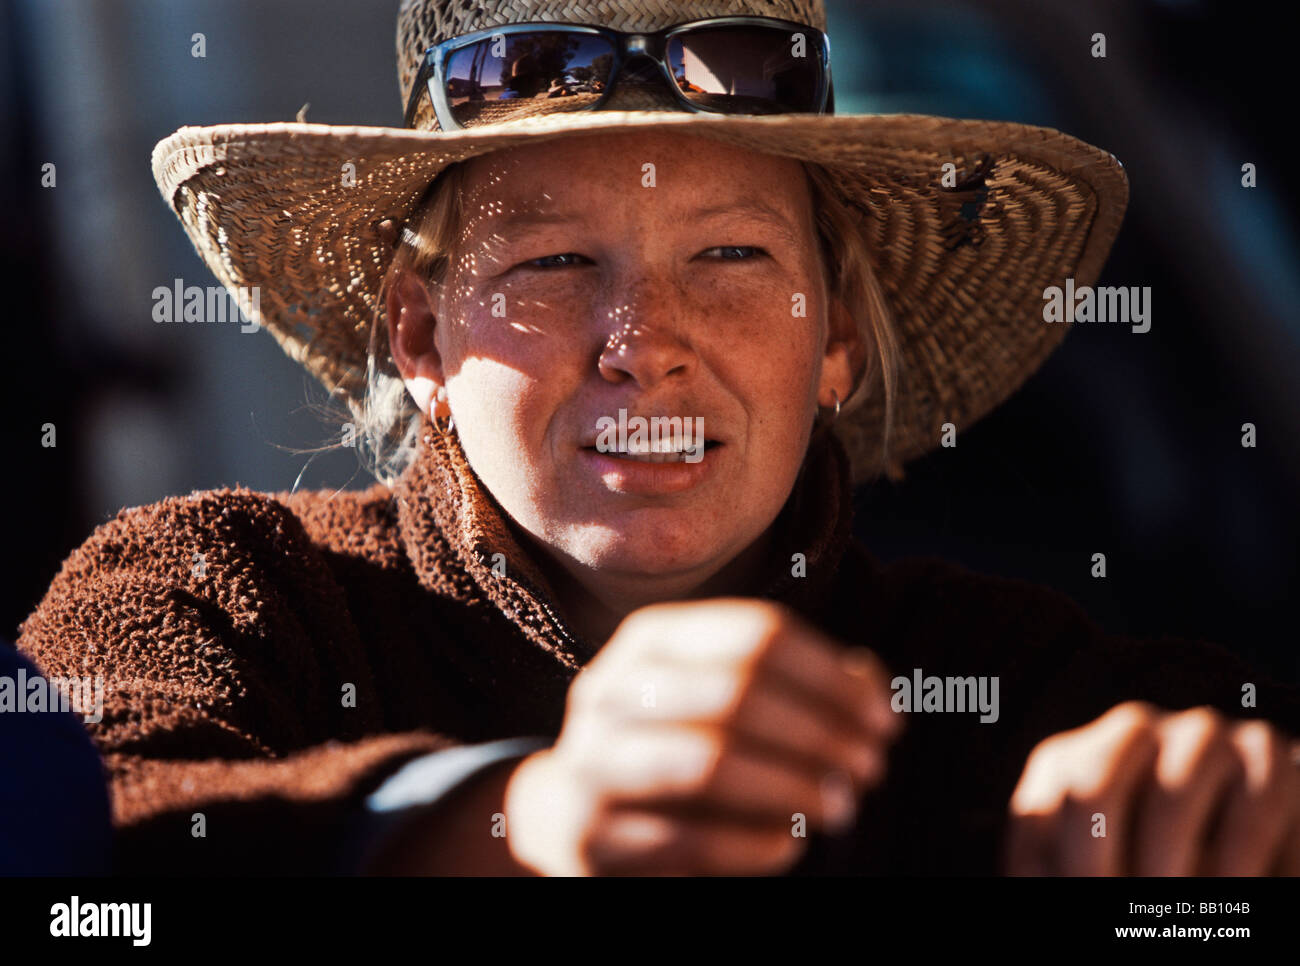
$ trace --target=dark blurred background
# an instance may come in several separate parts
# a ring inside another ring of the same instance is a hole
[[[1293,616],[1300,582],[1300,329],[1296,187],[1285,153],[1295,115],[1292,37],[1253,5],[1177,0],[916,0],[829,3],[839,112],[908,112],[1012,120],[1059,128],[1112,151],[1125,165],[1131,182],[1130,212],[1100,284],[1152,287],[1152,331],[1138,337],[1123,326],[1080,326],[1022,391],[946,449],[910,466],[904,485],[878,484],[860,493],[858,533],[881,558],[935,552],[978,570],[1040,581],[1066,591],[1113,632],[1220,640],[1278,678],[1300,680]],[[184,124],[291,120],[306,102],[311,122],[400,125],[394,49],[395,0],[0,0],[0,243],[9,332],[4,404],[10,444],[2,513],[9,572],[0,590],[0,638],[12,639],[67,554],[118,509],[201,488],[240,484],[261,490],[369,485],[351,451],[303,455],[337,436],[311,409],[325,394],[264,332],[244,334],[236,324],[157,324],[150,318],[156,285],[215,285],[154,185],[148,162],[154,143]],[[1089,576],[1094,552],[1107,554],[1108,578]],[[1244,422],[1257,425],[1258,447],[1240,446]],[[1245,162],[1257,165],[1258,188],[1240,186]],[[57,188],[40,187],[45,163],[56,164]],[[206,37],[206,58],[190,56],[195,32]],[[1090,55],[1097,32],[1106,36],[1107,57]],[[42,446],[45,424],[54,424],[57,446]]]

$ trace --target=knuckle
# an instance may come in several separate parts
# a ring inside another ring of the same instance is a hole
[[[1233,748],[1243,769],[1247,794],[1271,805],[1276,805],[1288,797],[1294,784],[1300,790],[1300,781],[1293,781],[1288,743],[1278,731],[1266,722],[1255,720],[1238,723],[1233,734]]]
[[[1224,718],[1211,708],[1205,707],[1196,707],[1172,713],[1162,722],[1160,730],[1164,736],[1175,735],[1185,740],[1194,741],[1200,753],[1215,749],[1226,742],[1227,736]]]
[[[593,790],[600,787],[603,777],[602,763],[600,759],[601,745],[590,739],[588,730],[569,729],[549,752],[549,763],[555,774],[561,777],[566,784],[589,797],[593,797]]]
[[[1132,725],[1119,732],[1108,750],[1107,762],[1112,769],[1121,761],[1128,758],[1138,756],[1153,758],[1159,751],[1161,740],[1156,721],[1150,718],[1135,720]]]
[[[1104,717],[1109,720],[1122,725],[1126,724],[1135,728],[1150,726],[1161,716],[1161,712],[1153,705],[1148,702],[1139,700],[1128,700],[1115,705]]]
[[[637,608],[626,615],[616,629],[616,635],[634,634],[649,626],[654,626],[662,619],[674,613],[680,607],[671,603],[662,602],[647,604]]]
[[[717,727],[735,726],[756,716],[760,709],[755,699],[756,689],[756,675],[751,672],[739,672],[722,678],[717,684],[718,692],[715,701],[715,710],[707,719]]]
[[[1041,740],[1032,748],[1026,762],[1026,771],[1040,772],[1044,770],[1054,769],[1060,759],[1065,758],[1072,739],[1066,735],[1056,734]]]
[[[786,605],[778,601],[770,600],[754,600],[745,602],[744,607],[757,630],[770,634],[777,634],[794,619],[793,611]]]
[[[1072,788],[1067,792],[1064,805],[1065,810],[1073,814],[1089,814],[1100,811],[1104,813],[1112,810],[1117,800],[1115,787],[1110,781],[1102,780],[1085,786]]]
[[[1105,757],[1096,753],[1093,743],[1068,734],[1062,734],[1043,740],[1031,753],[1014,798],[1015,810],[1027,814],[1059,813],[1072,808],[1081,808],[1105,796],[1110,786],[1113,769],[1107,765]]]
[[[751,615],[745,626],[747,644],[744,655],[738,663],[740,670],[751,679],[766,675],[778,660],[778,652],[785,642],[790,624],[788,619],[782,611],[765,604]]]
[[[593,658],[592,665],[600,661],[604,666],[622,661],[650,652],[661,639],[665,628],[671,625],[683,604],[657,603],[643,606],[626,615],[614,631],[605,647]]]
[[[755,615],[750,628],[750,647],[748,665],[751,671],[758,671],[758,668],[766,665],[784,636],[785,624],[780,615],[762,612]]]
[[[1259,720],[1243,721],[1236,725],[1232,735],[1232,741],[1242,754],[1253,757],[1267,764],[1270,771],[1274,770],[1286,763],[1289,757],[1287,743],[1282,735],[1267,722]]]
[[[1202,729],[1220,731],[1225,730],[1227,721],[1223,714],[1213,707],[1206,705],[1202,705],[1185,710],[1182,715]]]
[[[603,676],[596,673],[594,669],[589,668],[579,672],[570,685],[567,697],[567,704],[570,711],[589,712],[601,706],[605,688]]]
[[[728,759],[731,754],[731,742],[723,731],[712,730],[699,736],[698,744],[689,766],[683,771],[679,786],[680,793],[692,797],[705,797],[715,792],[724,782]]]
[[[731,753],[729,740],[723,736],[709,744],[707,751],[701,756],[701,764],[696,776],[696,787],[699,792],[706,793],[714,791],[720,787],[725,779],[726,764]]]
[[[1242,757],[1234,746],[1228,729],[1214,724],[1205,723],[1203,719],[1197,722],[1198,732],[1198,745],[1196,758],[1198,766],[1202,768],[1209,768],[1227,764],[1238,766],[1243,764]]]

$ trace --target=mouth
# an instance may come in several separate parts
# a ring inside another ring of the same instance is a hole
[[[624,449],[602,449],[593,444],[582,446],[584,450],[594,453],[599,453],[604,456],[636,462],[653,463],[665,463],[684,462],[699,451],[697,447],[682,448],[680,444],[660,443],[653,447],[649,445],[635,446],[630,445]],[[723,445],[722,441],[706,439],[704,443],[704,453]]]

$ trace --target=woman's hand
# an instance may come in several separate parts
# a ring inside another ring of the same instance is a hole
[[[1011,800],[1005,871],[1015,875],[1300,875],[1300,776],[1291,742],[1266,722],[1235,722],[1206,707],[1171,714],[1139,701],[1119,705],[1087,726],[1048,737],[1033,750]]]
[[[839,647],[777,605],[753,600],[727,599],[649,606],[632,613],[571,685],[562,732],[553,748],[526,758],[513,774],[506,792],[506,830],[511,852],[518,861],[544,874],[764,874],[788,871],[805,849],[804,829],[835,829],[852,821],[860,794],[883,777],[887,744],[902,726],[890,707],[887,675],[870,652]]]

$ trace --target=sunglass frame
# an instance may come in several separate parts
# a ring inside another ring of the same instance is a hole
[[[678,34],[722,26],[755,26],[809,34],[821,69],[813,111],[788,113],[833,113],[834,104],[829,35],[813,26],[775,18],[752,16],[727,16],[690,21],[650,33],[626,32],[602,26],[561,22],[535,22],[501,25],[450,38],[427,49],[405,112],[404,127],[411,129],[424,92],[430,96],[441,130],[460,130],[465,128],[456,121],[446,95],[445,65],[449,57],[458,50],[497,36],[509,36],[523,33],[561,31],[587,36],[598,36],[610,42],[614,57],[609,79],[599,99],[589,106],[559,113],[598,110],[614,95],[629,59],[645,56],[657,63],[669,89],[684,109],[696,113],[732,114],[736,112],[714,110],[700,106],[685,96],[678,86],[667,60],[668,45]]]

